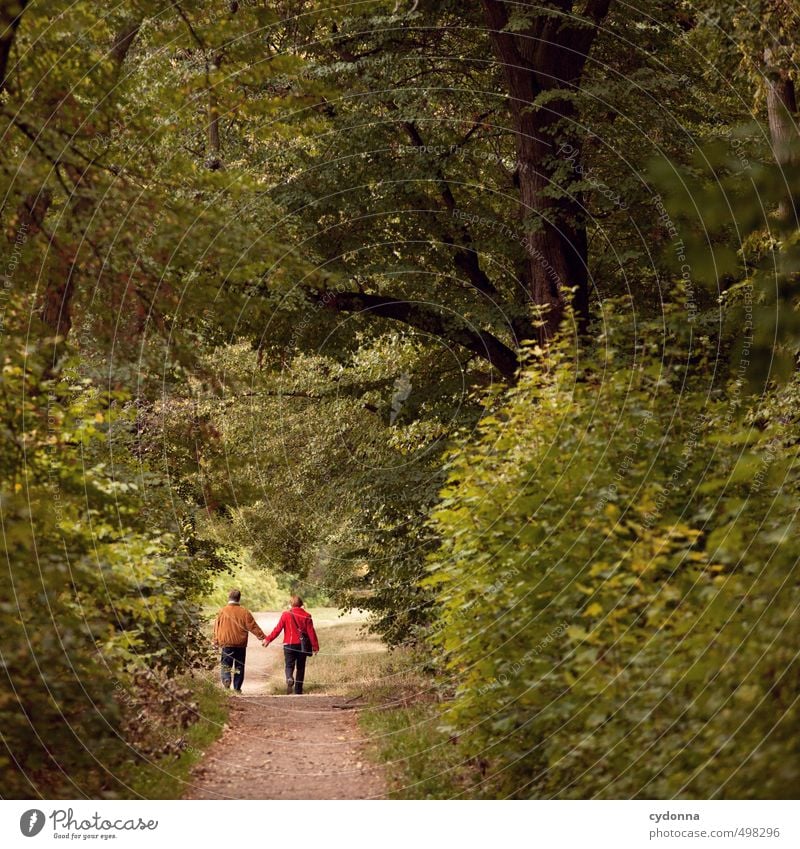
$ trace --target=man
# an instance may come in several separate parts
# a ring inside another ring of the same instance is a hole
[[[231,671],[233,668],[233,688],[235,693],[240,693],[243,681],[248,632],[253,634],[266,646],[266,637],[249,611],[240,605],[241,593],[237,588],[229,591],[228,604],[219,611],[214,627],[214,642],[221,650],[221,678],[223,686],[227,689],[231,687]]]
[[[310,653],[316,654],[319,650],[319,642],[313,626],[312,616],[303,608],[303,601],[301,597],[292,595],[290,610],[283,612],[276,627],[266,639],[264,645],[269,645],[283,630],[284,634],[284,652],[287,695],[302,695],[306,661]]]

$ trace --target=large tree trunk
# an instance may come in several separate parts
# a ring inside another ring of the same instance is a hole
[[[800,161],[800,134],[798,130],[798,119],[795,87],[787,69],[774,66],[771,49],[767,48],[764,55],[765,62],[764,75],[766,86],[766,96],[769,127],[775,161],[781,167],[797,166]],[[800,211],[800,199],[795,192],[780,203],[779,212],[781,218],[786,219],[797,216]],[[791,176],[788,181],[790,185],[794,182]]]
[[[29,0],[5,0],[0,3],[0,92],[5,90],[7,83],[8,68],[11,52],[22,15]]]
[[[495,55],[503,68],[516,137],[520,202],[526,229],[527,266],[523,272],[531,304],[544,310],[543,325],[537,333],[542,344],[552,338],[562,321],[571,288],[576,289],[572,301],[579,323],[586,325],[589,304],[586,225],[582,196],[569,188],[569,184],[577,181],[581,154],[577,115],[573,97],[579,86],[585,63],[598,28],[608,11],[610,0],[590,0],[579,10],[573,0],[563,0],[530,6],[529,21],[523,29],[507,30],[511,11],[520,11],[520,4],[493,0],[481,0]]]
[[[580,322],[585,323],[588,309],[588,264],[586,231],[581,196],[573,193],[571,197],[553,198],[546,192],[557,184],[553,167],[543,163],[552,156],[551,145],[541,144],[542,132],[540,126],[528,128],[528,124],[539,125],[546,122],[536,120],[539,112],[529,117],[521,115],[517,121],[518,133],[517,139],[520,201],[523,217],[532,224],[526,240],[527,259],[526,280],[532,304],[545,309],[544,322],[539,334],[541,343],[551,338],[561,324],[570,289],[575,289],[572,301],[576,316]],[[577,141],[573,142],[572,148],[577,150]]]

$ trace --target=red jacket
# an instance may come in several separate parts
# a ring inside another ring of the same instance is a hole
[[[304,608],[294,607],[289,611],[283,611],[276,627],[267,637],[267,641],[271,642],[276,639],[283,629],[284,635],[284,644],[300,644],[301,640],[298,628],[306,632],[311,641],[312,649],[315,652],[319,651],[319,642],[314,629],[311,615]],[[293,618],[298,623],[296,628]]]

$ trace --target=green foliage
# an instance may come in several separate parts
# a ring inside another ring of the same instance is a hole
[[[195,507],[193,529],[223,567],[253,566],[241,577],[242,589],[249,597],[251,585],[259,588],[266,607],[282,606],[290,589],[319,604],[332,597],[337,603],[373,611],[377,628],[392,641],[408,640],[427,615],[428,599],[416,584],[423,573],[421,551],[432,543],[423,521],[441,483],[438,462],[445,435],[451,430],[456,385],[440,384],[436,392],[424,376],[432,361],[421,345],[395,335],[365,345],[346,359],[295,354],[292,370],[279,371],[259,364],[257,353],[243,343],[216,347],[201,363],[202,370],[218,369],[214,378],[193,378],[187,394],[176,392],[140,412],[139,425],[146,435],[140,445],[140,455],[155,464],[165,442],[172,448],[165,462],[168,478],[179,481],[184,498]],[[239,580],[224,571],[215,576],[215,601],[223,602],[223,589]],[[462,422],[475,413],[468,407],[458,412]]]
[[[4,282],[0,304],[3,366],[0,500],[10,579],[0,594],[5,682],[0,700],[11,794],[117,793],[111,776],[127,749],[157,753],[156,720],[132,721],[153,685],[180,722],[175,675],[206,661],[198,604],[221,603],[230,584],[240,584],[250,607],[279,607],[289,590],[371,611],[374,628],[390,643],[437,640],[446,652],[456,694],[448,720],[459,732],[455,761],[488,772],[487,793],[594,795],[777,791],[796,777],[784,760],[763,782],[768,758],[792,743],[790,713],[761,744],[770,717],[783,712],[797,670],[780,654],[795,565],[782,539],[792,528],[797,418],[798,270],[796,163],[776,170],[764,112],[765,80],[794,80],[797,44],[780,2],[611,4],[579,86],[540,92],[531,109],[569,99],[575,115],[551,127],[554,140],[566,132],[581,154],[557,153],[545,199],[576,202],[585,215],[596,323],[575,364],[564,347],[531,359],[517,387],[507,368],[501,391],[480,345],[464,345],[464,327],[516,354],[536,329],[523,227],[539,226],[519,189],[522,176],[503,67],[493,62],[481,4],[279,0],[273,3],[125,0],[99,15],[90,3],[28,2],[14,35],[2,90]],[[524,33],[537,20],[557,26],[562,9],[549,4],[511,15],[508,30]],[[397,304],[433,310],[414,323],[391,314]],[[677,283],[665,342],[656,317]],[[428,522],[448,473],[445,501]],[[64,716],[75,732],[54,737]],[[442,460],[456,436],[448,472]]]
[[[773,381],[786,382],[794,373],[800,352],[800,288],[797,271],[800,267],[800,246],[795,222],[778,212],[781,204],[792,205],[796,187],[800,182],[800,167],[743,161],[727,146],[718,142],[697,149],[692,169],[676,169],[674,163],[659,161],[652,166],[654,182],[663,186],[665,212],[681,231],[680,250],[673,250],[668,262],[677,280],[682,266],[685,297],[694,299],[705,290],[724,304],[728,332],[738,339],[735,357],[751,392],[763,392]],[[756,132],[752,126],[741,128],[742,135]]]
[[[3,368],[0,419],[3,433],[0,474],[3,521],[3,553],[8,572],[0,594],[3,678],[0,694],[5,749],[0,755],[9,797],[119,793],[116,770],[138,750],[150,752],[155,723],[126,740],[120,732],[129,720],[132,701],[119,695],[141,689],[144,671],[184,666],[201,652],[195,602],[200,585],[176,529],[148,523],[139,484],[126,475],[122,441],[115,434],[126,419],[122,396],[102,394],[71,367],[52,364],[53,340],[45,337],[37,344],[25,332],[26,302],[11,298],[6,306],[2,353]],[[177,707],[164,685],[159,688],[164,706]],[[100,459],[112,444],[116,452]],[[60,364],[66,352],[58,346]]]
[[[434,513],[435,530],[442,540],[426,583],[437,591],[443,620],[436,636],[454,692],[444,716],[451,733],[466,732],[462,753],[488,760],[486,795],[526,797],[695,798],[783,797],[798,782],[796,760],[785,754],[796,747],[798,717],[795,697],[800,671],[791,647],[798,638],[797,606],[796,508],[800,468],[797,462],[797,384],[769,400],[748,399],[737,386],[710,377],[715,345],[709,337],[686,337],[682,304],[668,308],[666,332],[646,322],[634,338],[622,317],[609,313],[599,353],[583,352],[578,367],[569,348],[525,369],[519,385],[482,424],[479,438],[454,454],[442,504]]]

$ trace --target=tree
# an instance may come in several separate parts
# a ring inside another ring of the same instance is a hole
[[[538,335],[544,343],[560,328],[570,289],[575,288],[574,313],[585,328],[589,311],[589,272],[585,209],[581,193],[569,190],[575,175],[563,180],[564,171],[582,164],[580,123],[575,97],[579,90],[591,46],[609,10],[611,0],[588,0],[582,9],[570,0],[541,4],[515,4],[494,0],[481,0],[495,56],[502,67],[512,114],[517,154],[516,171],[523,217],[526,221],[528,263],[524,277],[532,305],[544,309],[544,321]]]

